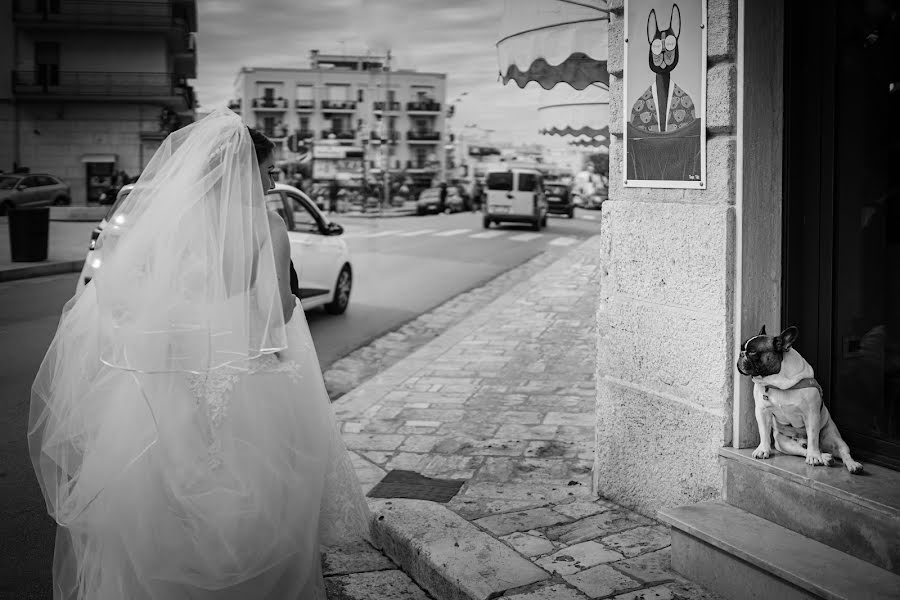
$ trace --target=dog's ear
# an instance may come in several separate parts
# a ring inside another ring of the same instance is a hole
[[[794,326],[790,326],[774,339],[774,346],[776,351],[783,352],[787,352],[792,346],[792,345],[796,340],[799,334],[798,328]]]
[[[648,43],[652,44],[653,40],[656,36],[659,31],[657,19],[655,9],[651,9],[651,10],[648,16],[647,25],[647,35]]]
[[[766,329],[764,324],[757,335],[760,336],[766,335]]]

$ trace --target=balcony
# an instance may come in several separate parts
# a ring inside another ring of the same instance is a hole
[[[407,111],[411,113],[440,113],[441,109],[441,104],[434,101],[429,100],[425,101],[407,102]]]
[[[336,112],[351,112],[355,111],[357,103],[356,101],[344,100],[322,100],[321,105],[323,111]]]
[[[195,106],[193,90],[190,86],[184,85],[172,73],[58,71],[48,68],[35,71],[13,71],[13,92],[19,99],[53,100],[83,100],[120,102],[125,100],[172,104],[184,103],[183,108],[173,107],[179,110],[192,110]]]
[[[321,139],[329,139],[330,135],[334,134],[336,140],[355,140],[355,131],[351,130],[343,130],[338,132],[328,131],[321,131]]]
[[[312,112],[315,108],[315,100],[311,99],[296,99],[295,102],[295,107],[297,111],[304,112]]]
[[[370,143],[375,145],[385,142],[395,144],[399,141],[400,135],[398,131],[391,131],[387,132],[384,138],[381,138],[377,131],[372,131],[370,135]]]
[[[17,26],[28,29],[107,29],[120,31],[124,29],[143,30],[172,30],[197,31],[196,0],[173,0],[143,1],[111,0],[106,1],[92,0],[80,0],[76,2],[59,2],[56,8],[41,0],[15,0],[13,7],[13,19]]]
[[[407,131],[407,140],[411,143],[437,143],[441,138],[440,132],[436,131]]]
[[[266,111],[283,112],[288,106],[288,101],[282,98],[261,97],[252,99],[252,105],[255,110],[260,111]]]
[[[401,104],[398,102],[390,102],[388,105],[388,111],[392,112],[401,111]],[[384,110],[385,102],[379,101],[373,103],[373,110],[376,112],[383,112]]]
[[[435,171],[433,164],[426,161],[420,161],[408,160],[406,164],[407,170],[415,172],[416,171],[420,172],[429,171]]]

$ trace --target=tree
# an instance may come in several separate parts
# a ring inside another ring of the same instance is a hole
[[[585,156],[585,167],[589,164],[593,164],[595,173],[607,176],[609,175],[609,155],[604,153],[596,153]]]

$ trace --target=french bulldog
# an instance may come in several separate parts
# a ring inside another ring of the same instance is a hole
[[[800,332],[796,327],[790,326],[777,336],[767,336],[764,325],[758,334],[745,341],[742,345],[737,366],[740,373],[751,377],[754,385],[755,414],[759,430],[760,444],[751,456],[757,459],[768,459],[772,453],[771,439],[774,432],[774,447],[781,453],[806,457],[806,464],[832,466],[834,454],[839,456],[851,474],[861,473],[864,467],[852,458],[848,447],[842,438],[823,401],[822,389],[815,379],[812,367],[792,346]]]

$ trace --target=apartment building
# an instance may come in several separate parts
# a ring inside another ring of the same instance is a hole
[[[196,77],[196,50],[194,34],[197,30],[197,0],[0,0],[0,69],[4,76],[0,77],[0,169],[7,171],[18,169],[53,173],[71,184],[73,205],[96,201],[115,173],[122,171],[133,177],[144,168],[168,132],[192,121],[196,102],[188,80]]]
[[[319,141],[333,139],[342,145],[359,146],[366,143],[367,167],[377,174],[387,162],[390,171],[402,171],[416,178],[433,177],[441,171],[441,157],[446,140],[445,123],[446,75],[405,69],[391,70],[385,58],[366,55],[331,55],[312,50],[308,68],[281,69],[243,67],[236,77],[233,99],[229,103],[230,108],[241,114],[244,122],[261,130],[281,145],[281,157],[286,156],[286,141],[294,134],[300,139]]]

